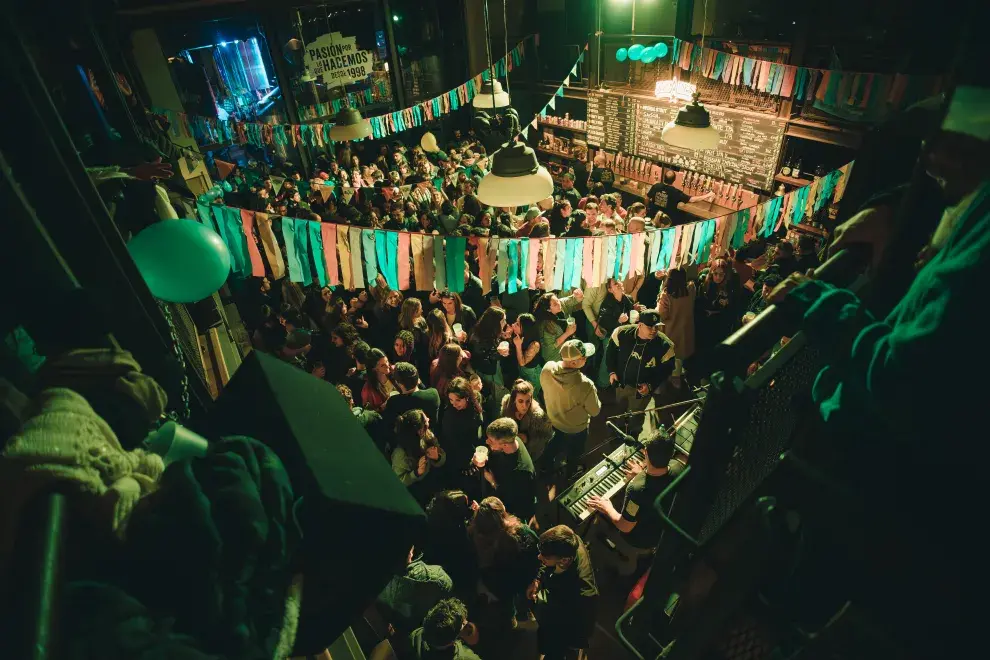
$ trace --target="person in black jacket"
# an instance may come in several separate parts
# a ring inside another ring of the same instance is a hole
[[[598,328],[604,331],[603,337],[611,334],[619,326],[630,323],[630,313],[637,307],[630,296],[625,294],[622,282],[615,278],[609,278],[606,282],[607,292],[600,306],[597,318]]]
[[[562,660],[579,657],[579,651],[588,647],[595,624],[598,591],[589,554],[580,537],[566,525],[558,525],[547,530],[539,538],[539,558],[543,566],[537,579],[527,588],[527,596],[536,602],[538,629],[538,647],[545,660]]]
[[[606,348],[606,363],[609,373],[609,383],[617,387],[616,402],[622,407],[628,407],[628,412],[641,411],[646,408],[653,393],[672,374],[675,364],[673,357],[673,343],[668,337],[659,331],[662,324],[658,313],[654,310],[647,310],[641,313],[638,324],[621,326],[613,332]],[[643,414],[627,417],[627,432],[637,438],[643,427]]]

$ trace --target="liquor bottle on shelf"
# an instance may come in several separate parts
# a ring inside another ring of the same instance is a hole
[[[780,173],[784,176],[790,176],[792,171],[790,156],[787,156],[782,167]]]
[[[800,178],[801,163],[801,159],[799,157],[792,169],[791,176],[795,178]]]

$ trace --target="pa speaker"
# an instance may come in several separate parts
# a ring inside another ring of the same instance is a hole
[[[302,611],[294,655],[318,654],[341,634],[385,586],[425,527],[425,513],[397,477],[333,385],[261,352],[253,351],[239,367],[205,422],[209,436],[250,435],[272,448],[284,463],[296,494],[303,499],[295,512],[303,534],[299,565],[304,577]]]

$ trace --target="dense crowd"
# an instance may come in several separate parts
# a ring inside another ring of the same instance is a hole
[[[579,473],[591,418],[600,411],[599,392],[614,387],[616,402],[629,411],[643,410],[663,388],[681,388],[691,376],[691,357],[721,340],[766,305],[768,291],[789,273],[815,266],[814,244],[802,238],[796,247],[779,235],[716,257],[693,278],[684,267],[567,291],[547,291],[524,286],[511,294],[482,284],[476,257],[467,246],[463,290],[393,291],[381,275],[367,288],[355,290],[257,278],[246,280],[237,300],[255,349],[269,352],[335,385],[393,470],[428,513],[430,533],[379,599],[394,631],[393,645],[410,645],[412,657],[436,657],[425,650],[458,649],[456,657],[474,657],[463,641],[477,638],[478,627],[468,622],[466,606],[482,608],[494,628],[523,625],[537,607],[541,652],[554,659],[586,646],[593,624],[596,589],[585,543],[565,525],[534,532],[536,506],[551,483],[565,483]],[[462,139],[433,155],[398,143],[359,155],[357,146],[341,145],[334,159],[321,159],[308,182],[298,170],[281,169],[286,180],[277,193],[265,168],[232,172],[226,203],[275,214],[388,229],[403,229],[448,235],[573,236],[650,231],[670,225],[672,217],[659,207],[648,219],[646,204],[637,200],[624,209],[619,195],[604,190],[611,177],[597,164],[578,190],[573,173],[563,175],[553,199],[526,209],[486,209],[475,194],[485,163],[484,148]],[[636,522],[632,505],[619,512],[605,500],[591,503],[624,531]],[[645,468],[665,477],[672,450],[658,448]],[[655,486],[644,484],[626,497],[655,497]],[[626,431],[639,436],[644,416],[631,416]],[[655,546],[654,532],[641,527],[643,548]]]

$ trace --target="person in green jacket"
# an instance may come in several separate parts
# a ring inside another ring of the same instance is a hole
[[[577,329],[576,321],[570,317],[579,307],[583,299],[583,292],[579,289],[575,289],[572,294],[563,298],[559,298],[553,293],[545,293],[537,301],[534,312],[534,316],[539,325],[541,337],[541,352],[544,362],[560,361],[560,347],[576,333]]]

